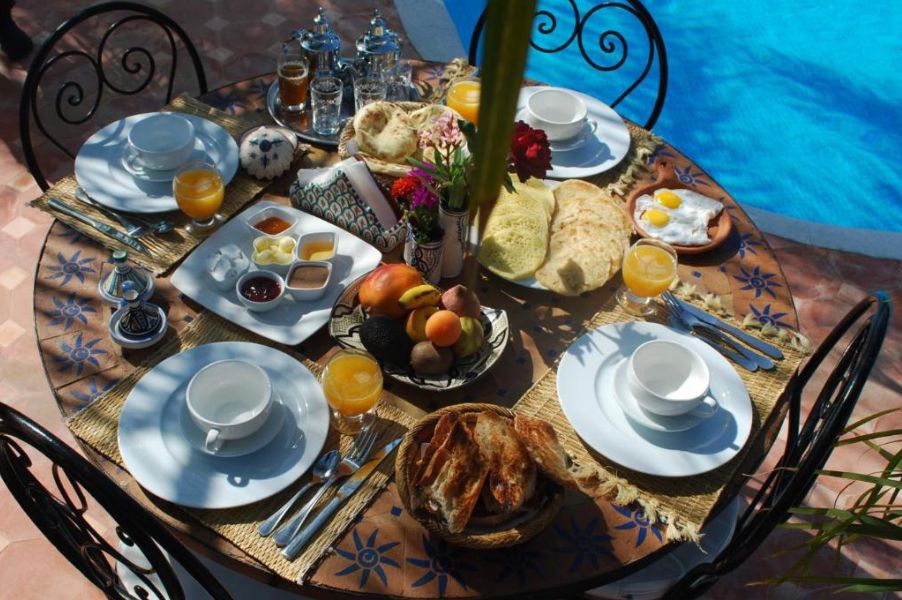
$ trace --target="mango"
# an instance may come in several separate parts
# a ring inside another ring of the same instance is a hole
[[[424,306],[413,310],[408,314],[406,322],[405,330],[408,336],[412,340],[416,343],[428,340],[425,329],[426,323],[430,316],[439,310],[437,306]]]
[[[368,275],[361,285],[357,295],[360,303],[371,315],[382,314],[397,319],[404,317],[407,311],[397,302],[406,291],[423,283],[422,275],[414,268],[404,264],[395,263],[381,265]]]

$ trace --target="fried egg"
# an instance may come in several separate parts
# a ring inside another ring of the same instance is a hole
[[[637,198],[633,215],[636,222],[649,236],[673,244],[694,246],[707,244],[710,240],[707,232],[708,224],[711,220],[720,214],[723,209],[723,204],[691,190],[662,188],[655,191],[653,195],[645,194]]]

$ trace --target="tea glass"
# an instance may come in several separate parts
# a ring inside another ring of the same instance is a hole
[[[623,261],[622,272],[624,284],[618,291],[616,296],[620,306],[629,313],[642,316],[652,315],[655,311],[655,298],[668,289],[676,276],[677,270],[677,254],[671,246],[659,240],[644,238],[639,240],[626,250]]]
[[[410,100],[410,90],[412,78],[412,64],[408,61],[398,61],[393,67],[386,69],[383,73],[387,86],[386,99],[393,101],[406,101]]]
[[[309,67],[307,59],[301,52],[299,48],[285,44],[282,48],[278,61],[278,70],[279,92],[281,108],[289,112],[301,112],[307,106]]]
[[[222,217],[217,212],[223,203],[224,195],[224,186],[220,173],[212,163],[206,161],[196,160],[182,165],[176,172],[173,182],[173,194],[179,209],[192,220],[186,228],[190,232],[196,235],[207,235],[217,228],[222,221]]]
[[[353,349],[340,349],[328,362],[322,374],[321,383],[324,394],[332,410],[332,424],[341,434],[356,434],[367,429],[375,420],[375,411],[383,389],[383,379],[380,366],[374,357],[365,351]]]
[[[380,75],[366,75],[355,78],[354,85],[355,112],[359,111],[366,105],[373,102],[386,100],[387,87],[385,79]]]
[[[342,82],[339,78],[328,76],[314,78],[310,85],[310,95],[312,111],[312,126],[315,132],[321,135],[330,136],[335,135],[339,131],[341,124],[340,116],[343,92]]]

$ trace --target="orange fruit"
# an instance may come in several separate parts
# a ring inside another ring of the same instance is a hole
[[[460,318],[453,312],[449,310],[439,310],[430,316],[426,322],[425,329],[426,336],[435,346],[444,347],[452,346],[460,337],[462,328]]]

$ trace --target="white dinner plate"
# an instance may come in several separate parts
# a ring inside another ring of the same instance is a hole
[[[644,322],[629,322],[605,326],[586,333],[573,343],[562,358],[557,373],[557,391],[563,411],[578,434],[590,447],[615,463],[638,472],[659,476],[677,477],[690,476],[710,471],[726,463],[738,454],[748,439],[753,419],[753,408],[747,391],[739,375],[725,358],[698,339],[674,331],[662,325]],[[719,411],[693,428],[682,431],[667,432],[655,431],[638,425],[627,417],[615,397],[617,368],[642,343],[658,339],[671,340],[685,345],[698,353],[705,361],[711,373],[711,393],[718,401]]]
[[[131,391],[123,407],[119,422],[118,444],[125,465],[141,486],[162,499],[188,507],[210,509],[227,508],[249,504],[274,495],[289,486],[308,470],[322,449],[329,428],[329,410],[317,379],[305,366],[285,353],[266,346],[244,342],[220,342],[197,347],[167,358],[146,374]],[[290,413],[284,416],[283,425],[272,441],[254,453],[236,457],[211,456],[195,448],[184,435],[181,417],[185,401],[185,391],[192,376],[205,365],[223,359],[242,359],[259,365],[265,370]]]
[[[233,287],[221,292],[207,273],[207,261],[209,256],[224,245],[235,244],[249,257],[253,254],[252,242],[256,235],[251,227],[246,226],[248,218],[267,206],[284,206],[275,202],[263,201],[252,205],[226,223],[194,250],[172,275],[171,282],[176,289],[223,318],[271,340],[288,345],[298,345],[328,322],[333,304],[348,283],[375,268],[381,260],[382,254],[378,249],[345,230],[305,212],[289,207],[284,208],[297,216],[298,221],[290,233],[296,240],[303,234],[317,232],[333,232],[337,235],[338,254],[332,259],[333,271],[327,290],[321,298],[311,301],[298,301],[286,295],[275,309],[265,312],[249,312],[239,300]]]
[[[109,124],[92,135],[79,150],[74,163],[75,176],[79,184],[92,199],[111,209],[137,213],[157,213],[177,210],[178,206],[173,196],[171,179],[151,181],[137,177],[127,169],[124,161],[129,152],[128,135],[135,123],[157,113],[145,113],[128,117]],[[238,168],[239,156],[237,144],[225,129],[210,121],[194,115],[178,113],[194,125],[196,138],[194,151],[190,159],[206,159],[215,164],[225,184],[233,178]]]
[[[582,99],[586,105],[589,119],[597,123],[594,132],[587,126],[580,135],[587,136],[581,144],[574,141],[561,142],[553,146],[566,146],[571,148],[565,151],[552,149],[552,168],[545,176],[558,179],[583,178],[607,171],[621,162],[628,152],[631,142],[630,133],[623,119],[608,105],[592,97],[574,90],[566,90]],[[528,121],[526,117],[526,102],[531,95],[541,89],[547,89],[540,86],[529,86],[522,89],[518,99],[516,120]]]

